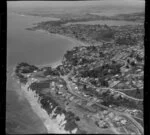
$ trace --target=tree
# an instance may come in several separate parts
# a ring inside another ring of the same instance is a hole
[[[52,68],[50,67],[46,67],[44,68],[45,70],[43,73],[45,76],[53,74],[52,73]]]
[[[109,85],[107,81],[103,80],[101,82],[102,87],[103,86],[108,87]]]

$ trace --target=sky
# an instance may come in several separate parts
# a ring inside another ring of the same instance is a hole
[[[13,7],[42,7],[46,6],[51,7],[59,7],[78,6],[85,5],[83,6],[96,5],[98,4],[105,5],[109,4],[114,5],[118,5],[123,4],[131,6],[137,5],[135,6],[144,6],[145,2],[146,1],[140,0],[101,0],[95,1],[91,0],[93,1],[8,1],[8,6]]]

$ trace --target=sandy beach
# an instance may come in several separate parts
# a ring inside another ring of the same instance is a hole
[[[8,131],[8,133],[17,134],[22,134],[26,133],[30,134],[41,133],[47,133],[47,130],[41,119],[37,115],[33,110],[31,107],[31,106],[27,99],[26,99],[22,90],[19,83],[14,76],[14,70],[13,68],[9,68],[7,75],[7,79],[6,94],[6,123],[6,127],[8,130],[12,128],[14,129],[13,131]],[[16,127],[14,126],[12,127],[8,124],[10,121],[11,124],[11,122],[15,123],[13,124],[18,126]]]
[[[28,101],[32,107],[33,110],[39,117],[43,122],[49,134],[50,133],[58,133],[62,134],[64,133],[68,134],[69,132],[64,129],[64,125],[62,124],[66,123],[64,114],[58,115],[57,115],[56,119],[52,119],[51,116],[55,114],[54,112],[55,108],[49,116],[48,113],[42,108],[40,103],[39,102],[39,96],[33,91],[29,89],[28,90],[28,86],[29,84],[26,85],[21,85],[21,89],[23,92],[25,97]],[[75,128],[72,132],[76,132]]]
[[[40,68],[44,67],[48,67],[46,66],[50,67],[55,68],[60,65],[62,64],[62,60],[58,60],[58,61],[50,63],[48,63],[37,65],[36,66]]]

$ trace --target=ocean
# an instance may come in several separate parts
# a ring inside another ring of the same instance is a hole
[[[8,14],[7,25],[7,67],[14,65],[19,62],[27,62],[33,64],[38,64],[36,65],[43,64],[52,63],[57,61],[61,59],[63,56],[66,50],[71,49],[71,48],[76,45],[71,41],[66,39],[67,38],[62,38],[58,36],[50,35],[52,34],[47,34],[47,32],[32,31],[26,30],[26,28],[31,27],[33,23],[49,20],[55,20],[55,18],[47,18],[31,16],[26,16],[10,13],[12,14]]]
[[[25,29],[31,27],[35,23],[43,21],[52,20],[58,20],[58,18],[50,18],[30,16],[26,16],[19,14],[13,13],[8,10],[7,21],[7,71],[10,71],[7,74],[6,100],[6,129],[7,133],[14,134],[27,134],[27,133],[31,134],[46,133],[48,132],[43,122],[32,109],[31,105],[29,103],[22,92],[19,85],[16,81],[12,79],[11,72],[12,74],[12,69],[17,63],[22,62],[27,62],[30,64],[41,65],[55,62],[60,60],[66,51],[66,50],[70,49],[74,46],[78,45],[78,44],[66,38],[60,36],[56,36],[51,34],[47,34],[47,32],[31,31]],[[51,7],[59,5],[56,3],[47,4],[49,3],[40,4],[43,2],[8,2],[10,7],[13,8],[19,7],[21,9],[25,7],[27,8],[29,7],[31,8],[36,5],[40,7],[51,6]],[[139,6],[143,10],[144,4],[140,2],[135,0],[131,3],[127,0],[128,2],[124,0],[126,7],[122,4],[125,10],[128,11],[129,9],[133,10],[133,7],[138,7],[135,11],[139,11]],[[58,6],[63,5],[64,7],[69,6],[75,6],[85,5],[85,2],[79,2],[71,3],[63,2],[59,3],[63,3]],[[107,0],[105,4],[102,0],[99,4],[102,10],[105,8],[108,3],[113,4],[108,1]],[[117,10],[120,10],[123,8],[119,6],[117,1],[113,3],[114,9],[116,9],[116,6],[121,8]],[[92,2],[97,6],[97,2],[89,1],[86,6],[90,6]],[[112,9],[109,6],[108,9]]]
[[[43,122],[32,109],[31,105],[29,104],[27,100],[24,96],[21,90],[19,85],[16,81],[12,79],[11,72],[12,74],[12,69],[17,63],[22,62],[27,62],[31,64],[41,65],[49,63],[53,63],[61,59],[66,50],[72,48],[75,44],[69,40],[65,38],[48,34],[46,33],[48,32],[30,31],[25,29],[32,26],[32,24],[37,22],[49,20],[57,20],[57,18],[47,18],[30,16],[26,16],[13,13],[8,13],[7,24],[7,71],[10,71],[7,75],[6,106],[6,129],[7,133],[19,134],[30,133],[28,134],[43,133],[47,133],[47,130]]]

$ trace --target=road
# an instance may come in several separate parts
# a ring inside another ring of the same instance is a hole
[[[139,129],[140,133],[144,134],[143,133],[143,128],[137,121],[132,118],[132,116],[126,113],[117,111],[107,107],[103,105],[98,103],[93,103],[100,107],[112,112],[114,112],[114,113],[119,115],[122,116],[126,117],[127,118]],[[78,94],[73,91],[71,86],[70,85],[72,82],[68,80],[68,75],[66,76],[60,76],[66,83],[68,90],[71,94],[76,96],[82,99],[83,100],[89,101],[90,100]],[[28,86],[36,80],[29,79],[27,84]]]
[[[125,97],[129,98],[133,100],[139,101],[143,101],[143,99],[140,99],[129,96],[122,92],[114,89],[113,88],[109,88],[108,86],[108,88],[104,87],[99,88],[102,89],[104,89],[114,91],[112,92],[117,92]],[[91,84],[88,84],[89,85],[94,88],[97,88]],[[87,83],[81,83],[86,85],[87,85]],[[122,91],[123,91],[123,90],[122,89]]]
[[[115,92],[119,93],[125,97],[129,98],[133,100],[139,101],[143,101],[143,99],[140,99],[134,98],[123,93],[124,92],[117,91],[111,88],[101,88],[104,89],[108,89],[114,92]]]
[[[119,115],[121,115],[127,117],[139,130],[142,135],[143,133],[143,127],[136,121],[132,118],[132,116],[126,113],[117,111],[112,109],[100,104],[96,103],[93,104],[96,104],[98,106],[113,112]],[[61,76],[61,78],[63,78],[66,82],[68,90],[70,93],[84,100],[89,101],[88,99],[87,99],[82,96],[81,96],[73,91],[72,90],[71,86],[70,85],[71,82],[68,80],[68,76]]]

